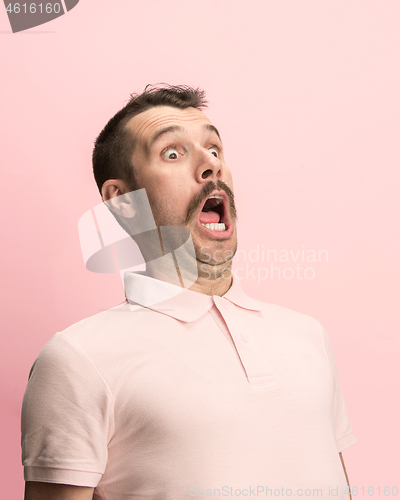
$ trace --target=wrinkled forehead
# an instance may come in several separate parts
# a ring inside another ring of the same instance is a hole
[[[191,108],[182,109],[166,106],[155,106],[135,116],[129,120],[125,126],[125,130],[131,133],[136,145],[140,144],[146,150],[152,137],[159,131],[167,127],[174,126],[180,127],[191,132],[195,132],[203,130],[205,125],[211,125],[210,121],[204,113],[195,108]]]

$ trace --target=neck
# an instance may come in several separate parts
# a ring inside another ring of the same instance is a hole
[[[176,234],[172,231],[168,236],[169,238],[167,248],[179,249],[179,256],[175,255],[175,252],[165,253],[163,243],[160,232],[152,231],[150,235],[146,234],[146,239],[140,241],[140,249],[143,256],[147,256],[146,263],[146,270],[145,274],[150,277],[201,293],[209,295],[217,295],[222,296],[228,291],[232,283],[232,278],[231,269],[234,252],[227,261],[213,264],[203,260],[203,256],[197,252],[193,252],[193,248],[191,243],[191,239],[183,243],[178,239]],[[158,248],[157,242],[160,246],[162,253],[154,252],[154,248]]]
[[[209,265],[202,262],[198,261],[198,278],[194,284],[190,288],[190,290],[209,295],[217,295],[222,296],[228,291],[232,283],[232,273],[231,269],[232,261],[216,265]]]
[[[219,264],[218,266],[206,265],[203,262],[197,261],[198,269],[198,276],[196,280],[188,280],[188,276],[183,277],[182,270],[173,266],[160,266],[160,262],[148,262],[146,268],[146,275],[155,279],[161,280],[183,288],[187,288],[193,291],[209,295],[216,295],[221,296],[225,294],[231,286],[232,282],[231,262],[223,264]]]

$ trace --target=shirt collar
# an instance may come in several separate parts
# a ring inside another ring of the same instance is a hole
[[[145,274],[134,272],[126,272],[124,276],[125,293],[128,301],[131,306],[138,305],[169,316],[184,322],[191,322],[196,320],[208,311],[214,304],[214,297],[182,288],[172,284],[143,275]],[[234,276],[232,284],[230,288],[223,298],[233,303],[237,306],[248,310],[259,311],[262,309],[258,301],[247,296],[242,290],[239,279]]]

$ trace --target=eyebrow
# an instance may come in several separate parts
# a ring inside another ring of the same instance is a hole
[[[157,140],[163,135],[170,132],[182,131],[184,130],[181,126],[173,125],[160,130],[157,132],[155,134],[151,139],[148,145],[147,150],[147,154],[149,155],[152,147],[156,140]],[[203,129],[216,133],[216,134],[221,141],[221,139],[220,134],[215,126],[210,124],[205,124]]]

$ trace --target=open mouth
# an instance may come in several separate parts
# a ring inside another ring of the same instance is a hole
[[[212,194],[206,199],[199,214],[198,219],[200,223],[206,230],[211,231],[214,235],[219,234],[221,238],[231,236],[227,234],[232,232],[233,228],[229,218],[228,200],[226,195],[223,191],[221,194]]]

